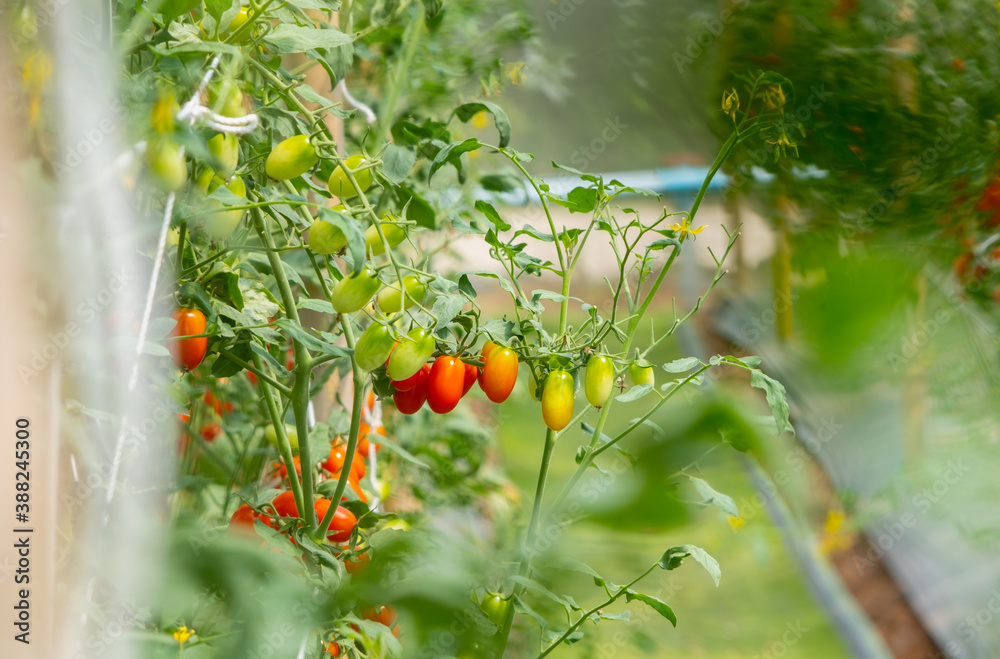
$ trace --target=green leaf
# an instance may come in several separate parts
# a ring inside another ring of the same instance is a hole
[[[675,614],[669,606],[655,597],[629,590],[626,593],[626,600],[629,602],[636,600],[643,602],[652,608],[665,618],[671,622],[674,627],[676,627],[677,621]]]
[[[571,213],[585,212],[589,212],[593,211],[597,204],[598,194],[596,189],[592,188],[577,187],[570,192],[565,200],[553,195],[547,195],[549,199],[556,203],[569,209]]]
[[[689,357],[672,361],[663,365],[662,368],[669,373],[683,373],[691,370],[697,367],[701,363],[699,359],[694,357]]]
[[[231,377],[243,370],[242,366],[231,360],[225,355],[220,353],[213,363],[211,373],[213,377]],[[240,343],[228,349],[228,352],[234,356],[248,363],[252,361],[252,352],[249,343]]]
[[[699,494],[705,499],[705,503],[711,503],[732,517],[739,517],[739,512],[734,500],[730,497],[717,491],[705,480],[692,476],[688,475],[689,479]]]
[[[480,185],[487,191],[496,192],[510,192],[524,189],[520,178],[511,174],[505,173],[499,174],[489,174],[482,176],[479,180]]]
[[[205,7],[209,14],[218,21],[219,21],[222,15],[226,10],[230,9],[233,3],[232,0],[205,0]]]
[[[449,295],[441,295],[437,297],[433,306],[430,312],[438,319],[433,329],[435,331],[445,327],[457,316],[468,301],[465,296],[458,294],[453,294]]]
[[[498,232],[505,231],[511,229],[511,225],[504,221],[496,210],[493,205],[483,200],[478,200],[475,204],[475,209],[484,214],[488,220],[492,223]]]
[[[752,369],[751,374],[751,386],[764,390],[768,404],[772,412],[778,432],[788,431],[794,434],[794,430],[789,421],[789,409],[786,398],[786,390],[781,383],[768,376],[758,369]]]
[[[499,134],[499,141],[498,145],[502,148],[507,146],[510,140],[511,130],[509,119],[503,110],[495,104],[485,101],[478,101],[460,105],[455,111],[455,116],[464,123],[480,112],[486,112],[492,115]]]
[[[353,42],[353,37],[348,35],[324,23],[324,28],[302,27],[286,23],[282,23],[274,27],[264,38],[275,54],[302,53],[310,49],[323,48],[336,48]]]
[[[414,151],[410,149],[390,144],[383,154],[382,172],[394,183],[399,184],[403,182],[409,175],[416,162],[416,155]]]
[[[561,557],[546,563],[546,567],[576,572],[587,575],[593,578],[597,586],[602,586],[605,582],[603,577],[587,564],[567,557]]]
[[[700,563],[712,577],[717,587],[721,578],[721,571],[718,562],[704,550],[699,547],[692,545],[684,545],[682,546],[672,547],[665,552],[659,561],[659,566],[666,570],[673,570],[680,566],[684,558],[690,556]]]
[[[330,302],[326,300],[308,298],[299,300],[297,307],[299,310],[306,309],[326,314],[333,315],[337,313]]]
[[[211,299],[204,290],[201,285],[196,282],[186,282],[180,285],[179,290],[180,297],[185,300],[192,302],[210,318],[215,315],[213,309]]]
[[[571,598],[567,599],[554,593],[536,581],[532,579],[518,575],[513,575],[508,577],[508,581],[525,586],[525,587],[535,591],[562,606],[568,612],[581,610],[579,606]]]
[[[622,402],[629,402],[637,400],[643,397],[649,393],[654,389],[654,386],[649,384],[641,384],[632,387],[625,392],[615,397],[615,400]]]
[[[437,228],[436,213],[433,207],[422,197],[409,187],[401,186],[397,191],[401,203],[406,209],[406,219],[417,223],[418,226],[433,230]]]
[[[348,349],[325,342],[309,333],[297,323],[287,318],[281,318],[276,321],[276,325],[285,331],[296,341],[300,342],[309,350],[326,354],[344,355],[349,353]]]
[[[429,181],[438,170],[446,164],[452,164],[458,172],[460,181],[464,179],[464,175],[460,160],[460,156],[465,153],[479,149],[482,145],[476,138],[469,138],[462,142],[450,144],[441,150],[434,159],[431,165],[428,178]]]

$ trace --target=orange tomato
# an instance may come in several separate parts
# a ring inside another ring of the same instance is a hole
[[[194,370],[203,360],[207,351],[208,337],[200,337],[168,341],[168,348],[176,364],[186,370]],[[177,324],[168,336],[172,337],[196,335],[204,334],[207,323],[204,315],[200,310],[188,308],[182,308],[175,311],[173,316]]]

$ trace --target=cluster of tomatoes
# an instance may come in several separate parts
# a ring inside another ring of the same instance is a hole
[[[1000,176],[996,176],[988,183],[973,210],[979,215],[974,232],[978,235],[974,237],[967,236],[967,227],[962,223],[945,230],[961,240],[963,250],[953,261],[953,271],[968,293],[975,297],[994,300],[1000,304],[1000,236],[996,233],[1000,225]],[[959,204],[968,200],[968,195],[962,194],[954,200]]]

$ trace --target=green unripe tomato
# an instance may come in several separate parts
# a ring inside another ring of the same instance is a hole
[[[223,34],[223,38],[227,38],[230,34],[234,33],[244,25],[245,25],[249,17],[248,7],[241,7],[239,11],[232,20],[228,28]],[[233,41],[233,43],[245,43],[251,39],[253,29],[246,31]]]
[[[306,135],[297,135],[283,141],[274,147],[268,156],[265,165],[266,175],[276,180],[287,180],[302,175],[315,165],[318,159],[315,149]]]
[[[561,431],[568,425],[573,416],[575,387],[572,375],[563,369],[550,372],[544,383],[541,400],[543,419],[547,427],[554,431]]]
[[[390,357],[387,369],[390,379],[394,381],[406,380],[415,374],[425,365],[432,355],[437,344],[432,333],[420,327],[415,327],[397,344]]]
[[[308,237],[308,244],[310,249],[317,254],[337,254],[346,247],[348,241],[346,236],[340,228],[333,224],[324,220],[316,220],[310,227]]]
[[[243,102],[243,95],[236,83],[231,80],[224,80],[218,84],[217,88],[210,89],[210,98],[211,108],[220,115],[233,118],[245,116],[246,112]]]
[[[330,192],[335,196],[341,199],[348,199],[354,197],[358,194],[341,165],[338,165],[332,173],[328,181]],[[370,169],[354,173],[355,180],[363,193],[373,184],[374,179]],[[349,169],[353,171],[365,163],[362,155],[354,155],[346,159],[345,163]]]
[[[499,627],[503,627],[505,622],[509,605],[509,601],[500,594],[487,594],[481,601],[480,606],[483,611],[492,622]]]
[[[381,284],[375,272],[368,268],[364,268],[360,273],[351,273],[336,284],[331,295],[331,301],[334,308],[338,313],[353,313],[363,308],[378,291]]]
[[[389,357],[395,343],[395,338],[391,330],[386,326],[379,323],[374,323],[363,332],[355,345],[355,359],[359,367],[366,371],[370,371],[384,364]]]
[[[221,167],[218,171],[227,178],[233,175],[238,164],[239,152],[239,146],[237,138],[234,134],[220,133],[208,140],[207,146],[210,153],[218,160]]]
[[[403,298],[403,293],[397,281],[385,287],[377,296],[377,302],[380,309],[387,314],[398,312],[403,308],[408,309],[425,297],[427,290],[426,286],[414,275],[408,275],[403,278],[403,289],[405,289],[405,302]]]
[[[299,447],[299,441],[296,427],[285,425],[285,432],[293,451],[297,451]],[[278,446],[278,441],[276,429],[274,428],[273,424],[268,424],[265,428],[265,437],[267,438],[268,442],[275,446]]]
[[[614,383],[614,366],[612,360],[603,355],[595,354],[587,362],[585,377],[585,391],[588,402],[592,405],[599,408],[603,406],[611,395]]]
[[[154,180],[166,191],[177,191],[183,186],[187,179],[187,165],[180,146],[172,140],[167,138],[154,138],[148,142],[146,150],[146,160]]]
[[[634,362],[629,365],[628,372],[630,380],[636,385],[646,384],[655,385],[655,373],[652,366],[643,367],[639,363]]]
[[[379,235],[375,225],[370,225],[366,230],[365,234],[366,252],[371,255],[382,255],[385,251],[385,247]],[[391,247],[395,247],[403,242],[407,235],[405,228],[402,226],[394,224],[384,223],[382,227],[383,234]]]
[[[220,210],[205,217],[204,224],[204,231],[212,238],[218,240],[228,238],[237,227],[245,212],[242,208],[235,210]],[[246,198],[246,187],[241,177],[233,177],[226,185],[227,189],[238,197]],[[206,191],[210,194],[225,182],[219,176],[215,175],[208,184]],[[213,199],[208,202],[215,207],[224,208],[221,203]]]

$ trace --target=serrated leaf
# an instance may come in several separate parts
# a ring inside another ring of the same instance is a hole
[[[493,205],[483,200],[478,200],[475,204],[475,209],[482,213],[494,226],[497,232],[505,231],[512,228],[510,224],[503,220]]]
[[[428,181],[432,178],[437,171],[446,164],[451,163],[458,170],[460,180],[464,179],[464,174],[460,160],[460,156],[465,153],[479,149],[482,145],[476,138],[469,138],[462,142],[449,144],[440,151],[431,163],[428,179]]]
[[[390,144],[385,150],[382,159],[383,160],[382,169],[383,174],[393,182],[400,185],[409,175],[416,162],[416,155],[414,151],[410,149]]]
[[[500,107],[493,103],[485,101],[477,101],[460,105],[455,111],[455,116],[464,123],[480,112],[487,112],[493,116],[495,125],[499,134],[499,140],[498,144],[501,148],[505,147],[509,144],[511,133],[511,128],[509,120],[506,114]]]
[[[659,566],[666,570],[671,570],[675,569],[681,565],[684,558],[690,556],[700,563],[712,577],[717,587],[721,578],[721,571],[718,562],[704,550],[699,547],[692,545],[682,545],[684,546],[673,547],[667,550],[663,555],[659,561]]]
[[[625,392],[615,397],[615,400],[621,402],[631,402],[639,399],[651,392],[654,388],[654,386],[649,384],[641,384],[632,387]]]
[[[662,366],[663,370],[670,373],[683,373],[692,370],[701,364],[700,360],[695,357],[688,357],[669,362]]]
[[[637,600],[645,603],[671,622],[674,627],[676,627],[677,621],[676,616],[669,606],[657,598],[630,590],[626,594],[626,600],[629,601]]]
[[[457,316],[468,301],[465,296],[457,294],[450,295],[441,295],[437,297],[430,312],[438,319],[433,329],[436,331],[446,326]]]
[[[706,481],[700,478],[688,475],[689,479],[699,494],[705,499],[705,503],[711,503],[732,517],[739,517],[739,511],[733,499],[727,495],[717,491]]]
[[[786,398],[786,392],[784,386],[758,369],[752,369],[750,386],[764,390],[767,402],[772,412],[779,433],[786,430],[794,434],[794,430],[789,421],[789,409]]]
[[[351,43],[354,38],[324,23],[325,28],[303,27],[286,23],[280,23],[267,33],[265,40],[276,54],[301,53],[311,49],[324,48],[335,48]]]

